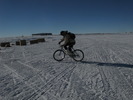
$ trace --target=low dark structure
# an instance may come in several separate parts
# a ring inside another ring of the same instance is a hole
[[[20,41],[16,41],[16,45],[18,45],[22,46],[27,45],[27,44],[26,40],[18,40]]]
[[[30,40],[30,44],[37,44],[38,42],[37,38],[36,40]]]
[[[37,34],[32,34],[32,36],[41,36],[48,35],[52,35],[52,33],[35,33]]]
[[[36,40],[38,40],[38,42],[45,42],[45,39],[44,38],[40,38]]]
[[[20,42],[18,41],[16,41],[16,45],[20,45]]]
[[[0,42],[1,47],[11,47],[10,44],[10,42],[2,42],[1,44]]]

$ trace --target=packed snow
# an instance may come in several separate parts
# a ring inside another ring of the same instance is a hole
[[[73,47],[76,49],[80,49],[84,52],[85,56],[82,62],[77,62],[68,56],[64,60],[60,62],[53,60],[53,54],[55,50],[60,49],[58,43],[62,37],[58,35],[48,36],[44,36],[46,42],[30,45],[29,43],[25,46],[19,46],[13,45],[7,48],[1,47],[0,54],[0,100],[133,100],[133,35],[131,34],[128,35],[124,34],[109,35],[103,34],[105,35],[76,35],[76,45]],[[22,37],[0,38],[0,42],[5,41],[9,41],[13,43],[17,40],[23,38],[29,40],[32,38],[39,38],[36,36],[34,37]]]

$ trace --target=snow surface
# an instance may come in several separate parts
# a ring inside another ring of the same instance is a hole
[[[83,50],[85,54],[85,59],[81,62],[77,62],[67,56],[62,62],[58,62],[53,59],[53,52],[57,49],[59,49],[58,42],[62,37],[57,35],[51,36],[45,36],[46,42],[32,45],[28,44],[27,46],[17,46],[13,45],[12,47],[6,48],[1,48],[0,53],[0,100],[133,100],[133,35],[120,35],[77,35],[75,48]],[[14,42],[19,38],[1,38],[0,41],[10,41]]]

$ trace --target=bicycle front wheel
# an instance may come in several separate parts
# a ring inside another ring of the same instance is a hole
[[[72,58],[76,61],[82,61],[84,57],[84,54],[82,50],[78,49],[74,50],[73,54],[74,52],[74,56]]]
[[[65,58],[65,54],[63,50],[59,49],[60,50],[56,50],[53,54],[53,58],[57,61],[61,61]]]

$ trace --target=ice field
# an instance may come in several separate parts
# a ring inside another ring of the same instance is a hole
[[[1,48],[0,53],[0,100],[133,100],[133,34],[118,34],[114,35],[76,35],[76,45],[73,47],[83,50],[85,56],[82,62],[77,62],[68,56],[64,60],[60,62],[53,60],[53,54],[55,50],[59,49],[58,42],[62,37],[58,35],[48,36],[44,36],[46,42],[42,43],[34,44],[32,45],[28,44],[25,46],[20,46],[12,45],[12,47],[5,48]],[[13,42],[17,40],[17,38],[0,38],[0,42],[3,41],[8,41]],[[26,39],[34,37],[32,37],[22,37]]]

